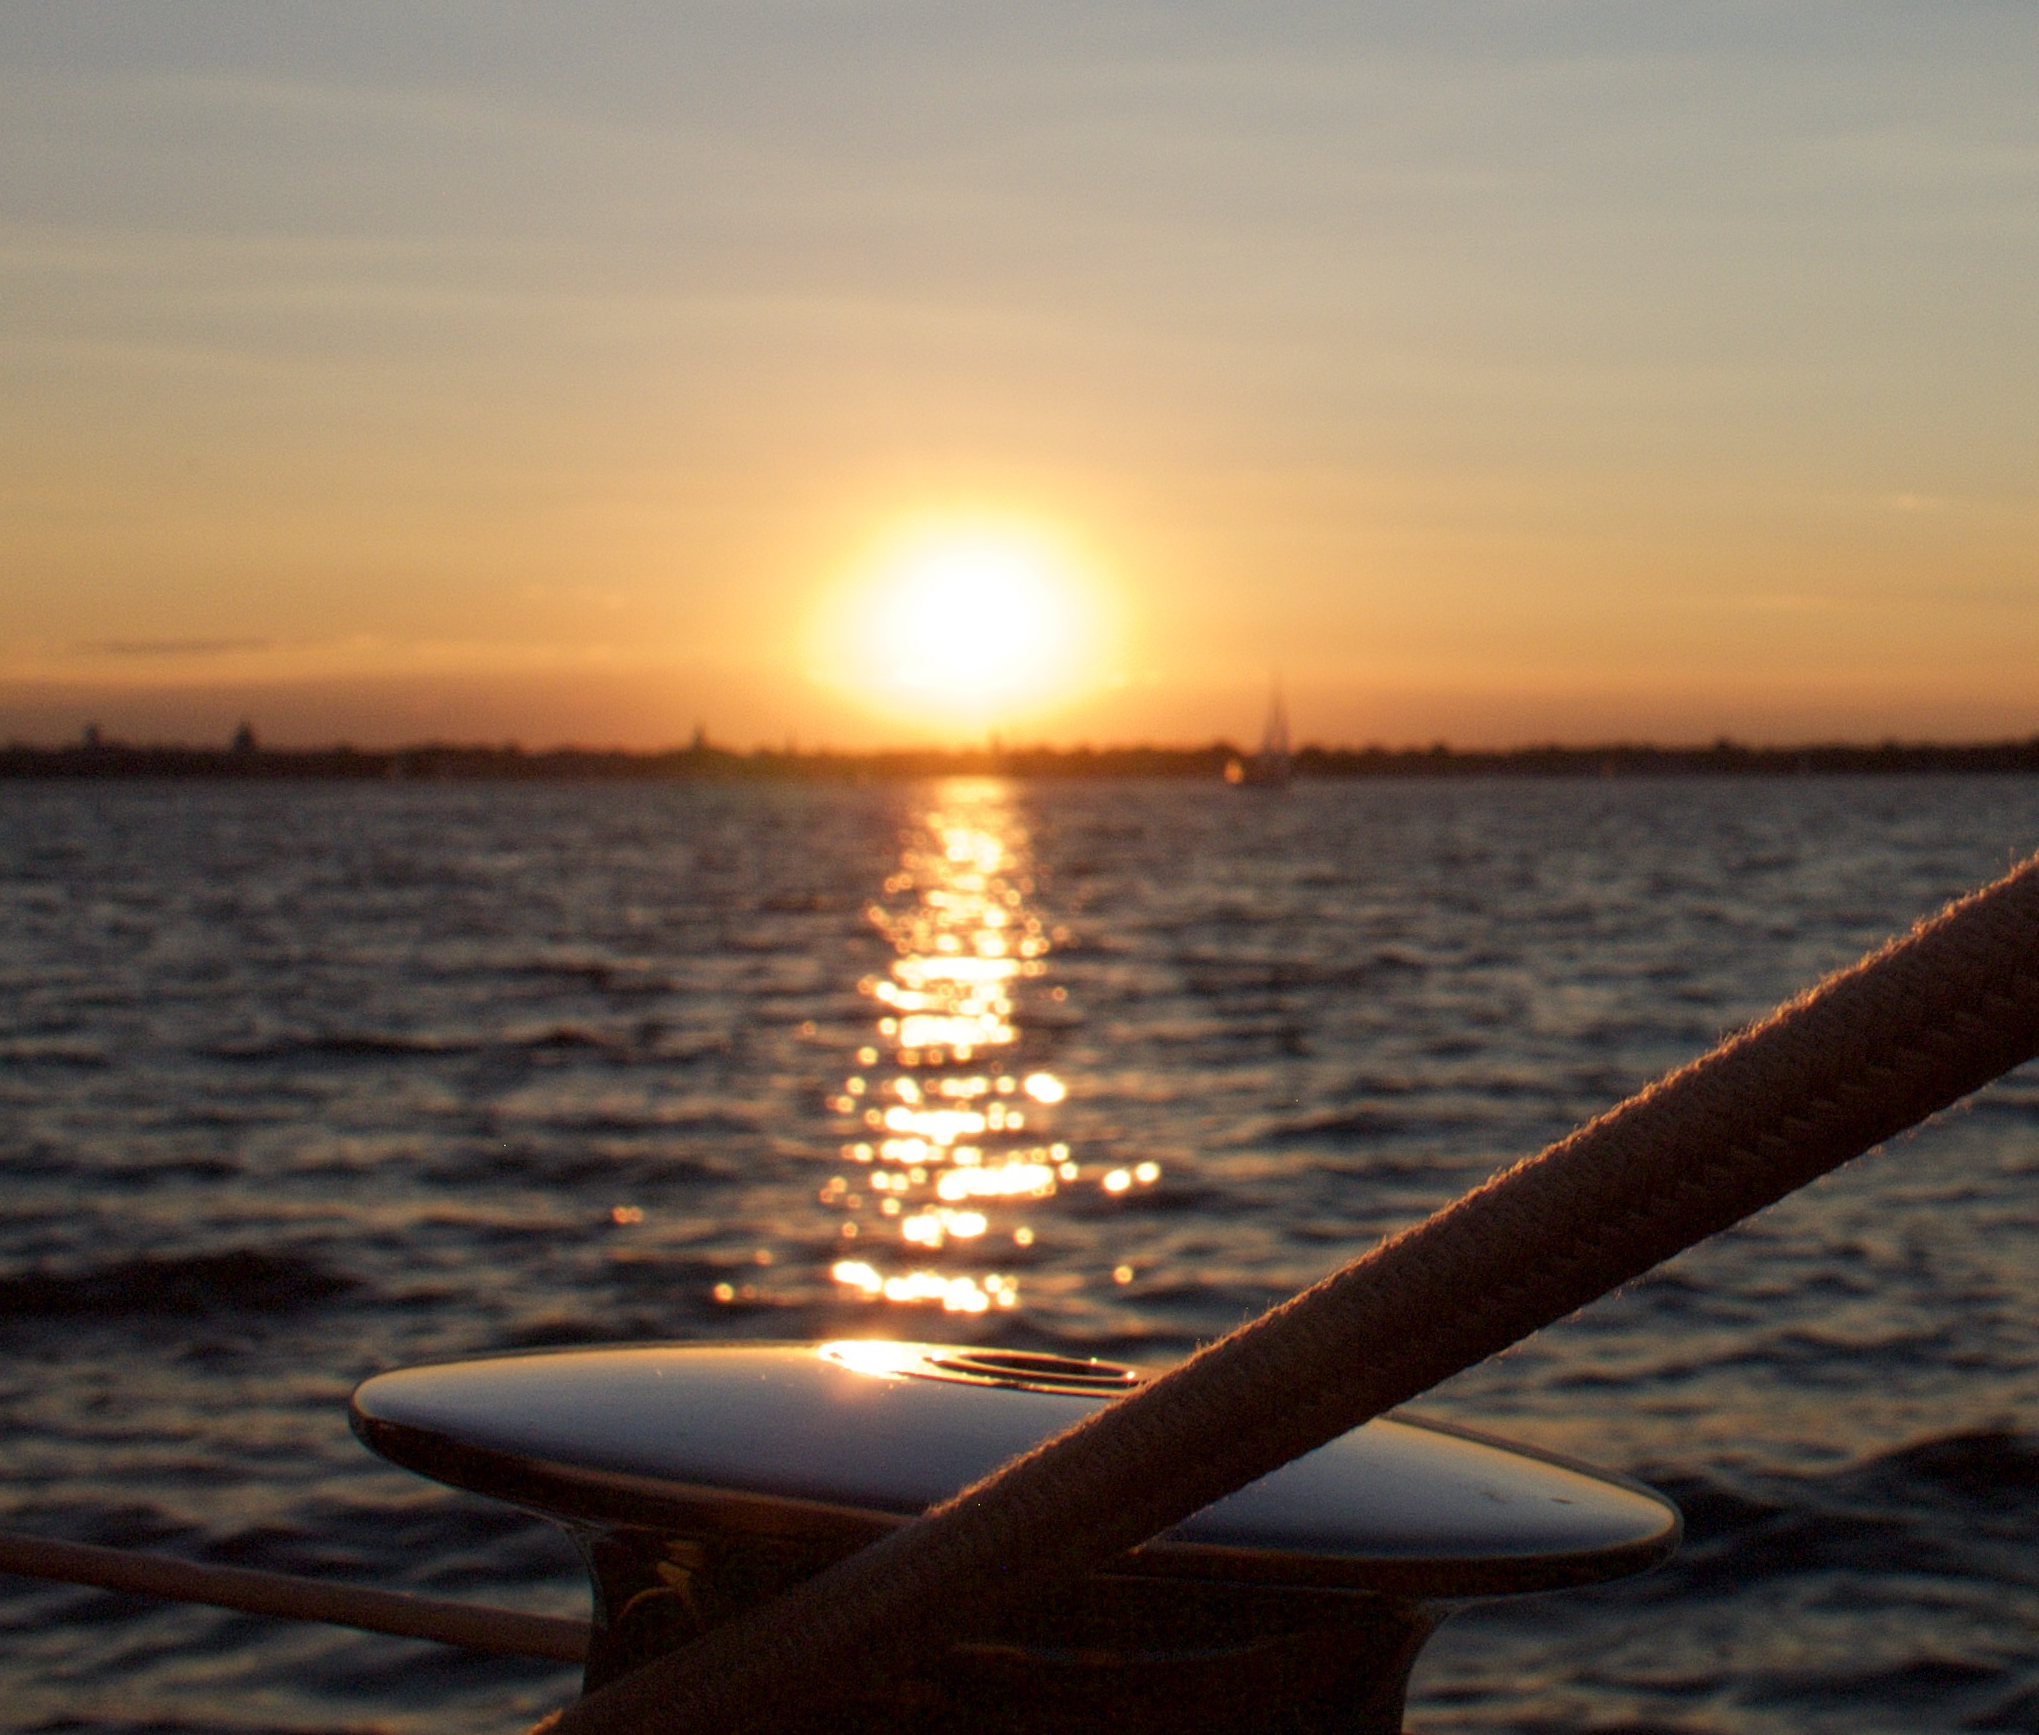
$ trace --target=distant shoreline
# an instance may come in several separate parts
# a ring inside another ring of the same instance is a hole
[[[390,749],[136,746],[111,741],[46,747],[17,744],[0,747],[0,779],[23,781],[134,779],[292,781],[730,781],[868,782],[971,774],[1053,779],[1162,778],[1219,781],[1229,760],[1249,755],[1225,740],[1194,747],[900,749],[860,753],[761,749],[742,753],[704,743],[659,752],[435,744]],[[2039,772],[2039,739],[1971,744],[1902,743],[1753,746],[1724,741],[1705,747],[1544,745],[1497,750],[1305,746],[1293,756],[1298,779],[1501,777],[1652,777],[1706,775],[1766,776],[1946,772],[1990,774]]]

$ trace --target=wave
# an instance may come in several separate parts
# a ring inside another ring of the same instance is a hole
[[[579,1023],[561,1022],[505,1031],[486,1036],[402,1033],[379,1030],[303,1032],[222,1045],[207,1050],[207,1058],[239,1062],[270,1062],[303,1059],[374,1060],[460,1057],[492,1052],[505,1053],[588,1052],[616,1057],[656,1059],[663,1062],[688,1061],[725,1048],[721,1039],[694,1045],[661,1042],[665,1033],[656,1027],[615,1031]]]
[[[227,1061],[262,1062],[297,1058],[374,1059],[426,1057],[472,1054],[485,1046],[479,1041],[372,1031],[295,1034],[241,1043],[222,1044],[209,1050],[207,1057]]]
[[[1650,1475],[1649,1480],[1677,1501],[1686,1518],[1686,1543],[1661,1576],[1661,1589],[1688,1595],[1739,1594],[1761,1581],[1832,1573],[1915,1574],[1977,1579],[2000,1585],[2006,1576],[2039,1589],[2039,1445],[2039,1440],[2006,1430],[1978,1430],[1919,1441],[1833,1472],[1800,1476],[1777,1474]]]
[[[1253,1141],[1282,1145],[1339,1145],[1418,1135],[1432,1137],[1476,1123],[1432,1111],[1421,1115],[1382,1109],[1347,1108],[1284,1118],[1267,1124]]]
[[[63,1272],[35,1271],[0,1278],[0,1319],[39,1320],[143,1316],[190,1316],[223,1311],[282,1313],[312,1307],[353,1293],[362,1287],[358,1280],[306,1254],[278,1254],[250,1247],[179,1258],[135,1257]]]
[[[93,1071],[105,1069],[111,1064],[107,1053],[97,1046],[72,1043],[26,1040],[0,1044],[0,1065],[15,1067],[34,1067]]]
[[[1376,986],[1383,978],[1424,974],[1430,966],[1418,956],[1397,950],[1383,950],[1363,960],[1337,961],[1299,957],[1238,957],[1192,955],[1178,959],[1187,987],[1198,996],[1220,1000],[1242,995],[1278,993],[1307,989],[1362,989]]]
[[[1682,1507],[1687,1525],[1681,1550],[1657,1572],[1553,1598],[1502,1601],[1459,1614],[1425,1656],[1412,1725],[1450,1735],[1756,1735],[1757,1731],[2031,1730],[2039,1727],[2039,1650],[2031,1641],[2039,1575],[2039,1439],[2008,1429],[1985,1428],[1925,1438],[1824,1473],[1725,1469],[1641,1473]]]

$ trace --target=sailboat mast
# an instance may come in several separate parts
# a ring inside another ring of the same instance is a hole
[[[1272,688],[1269,711],[1264,732],[1261,755],[1264,759],[1281,761],[1285,766],[1290,754],[1289,727],[1284,698],[1278,681]]]

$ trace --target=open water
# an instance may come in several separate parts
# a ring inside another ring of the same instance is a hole
[[[1164,1363],[1304,1284],[2039,846],[2039,781],[1809,779],[1304,785],[1280,797],[1188,785],[0,787],[0,1523],[69,1537],[576,1613],[586,1606],[573,1553],[547,1526],[380,1466],[345,1427],[351,1384],[388,1366],[517,1346],[690,1337],[936,1336]],[[1410,1722],[1417,1731],[2039,1731],[2039,1088],[2018,1077],[1431,1396],[1427,1409],[1645,1476],[1682,1502],[1690,1539],[1675,1563],[1639,1581],[1461,1613],[1418,1665]],[[575,1672],[0,1579],[0,1720],[10,1729],[516,1731],[573,1693]]]

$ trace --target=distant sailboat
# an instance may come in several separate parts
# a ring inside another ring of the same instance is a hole
[[[1261,745],[1257,753],[1245,761],[1235,758],[1228,761],[1225,772],[1227,782],[1236,786],[1273,789],[1286,788],[1291,780],[1292,768],[1288,720],[1283,697],[1278,683],[1272,691]]]

